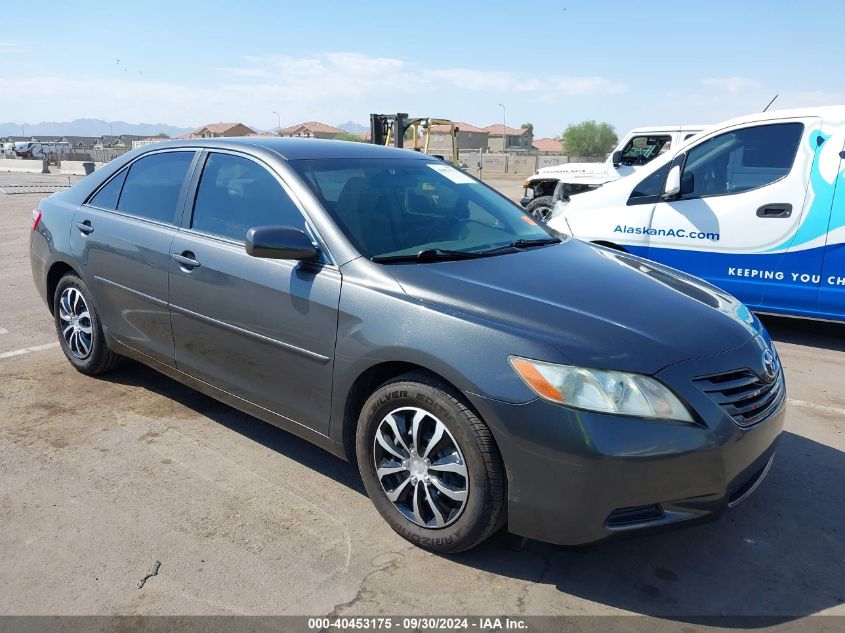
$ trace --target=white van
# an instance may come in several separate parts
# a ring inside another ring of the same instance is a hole
[[[670,126],[637,127],[625,135],[605,161],[598,163],[568,163],[540,168],[523,182],[525,193],[520,203],[533,215],[544,222],[550,219],[554,194],[559,199],[568,200],[570,196],[595,189],[609,182],[631,175],[659,156],[702,131],[705,125]]]
[[[754,114],[720,123],[656,160],[633,177],[610,183],[595,191],[575,196],[566,204],[558,203],[549,225],[557,231],[639,255],[697,275],[734,294],[755,311],[845,321],[845,105]]]

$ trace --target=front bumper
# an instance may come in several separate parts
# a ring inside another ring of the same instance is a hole
[[[620,533],[689,523],[713,518],[750,495],[768,471],[784,421],[786,393],[765,419],[743,429],[718,405],[692,383],[692,377],[758,366],[762,341],[759,336],[736,350],[671,366],[657,375],[697,412],[698,424],[616,416],[575,410],[539,400],[523,404],[512,404],[471,395],[471,400],[490,427],[501,451],[508,475],[508,529],[514,533],[555,544],[574,545],[597,541]]]

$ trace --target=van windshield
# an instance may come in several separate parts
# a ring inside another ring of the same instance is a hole
[[[473,254],[495,250],[496,254],[507,252],[508,245],[539,245],[559,241],[514,203],[462,171],[443,162],[412,159],[345,159],[290,160],[290,164],[310,187],[348,238],[366,258],[384,260],[434,251]]]

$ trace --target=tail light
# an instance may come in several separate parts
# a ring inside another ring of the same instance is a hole
[[[39,225],[41,220],[42,213],[38,208],[32,210],[32,230],[35,231]]]

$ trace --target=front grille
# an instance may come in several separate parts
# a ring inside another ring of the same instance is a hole
[[[785,395],[784,383],[782,371],[778,363],[775,380],[766,383],[750,370],[741,370],[697,378],[692,381],[714,401],[741,427],[748,427],[764,419],[781,404]]]

